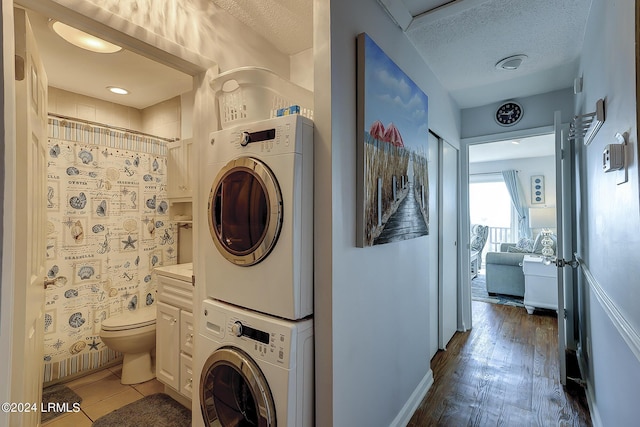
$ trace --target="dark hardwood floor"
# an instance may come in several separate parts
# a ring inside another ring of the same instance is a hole
[[[583,390],[571,384],[565,389],[559,384],[557,348],[557,319],[554,313],[537,312],[530,316],[523,308],[473,301],[474,328],[469,332],[455,334],[445,351],[439,351],[432,360],[434,383],[409,423],[410,427],[427,426],[592,426]]]

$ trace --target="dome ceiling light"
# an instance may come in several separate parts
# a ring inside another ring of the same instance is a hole
[[[495,67],[500,70],[514,71],[518,69],[524,60],[528,58],[527,55],[522,54],[518,54],[504,58],[496,63]]]
[[[124,49],[121,47],[111,43],[70,26],[58,21],[50,21],[50,25],[54,32],[66,41],[74,45],[83,49],[98,53],[114,53]]]
[[[113,86],[108,86],[107,89],[111,92],[115,94],[122,95],[126,95],[130,93],[127,89],[122,88]]]

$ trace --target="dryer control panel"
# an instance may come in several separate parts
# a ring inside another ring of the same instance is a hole
[[[303,133],[311,140],[313,124],[306,118],[296,115],[290,115],[261,121],[213,132],[209,136],[209,141],[212,148],[212,158],[230,158],[239,153],[243,155],[258,154],[281,154],[296,153],[301,154],[303,149]]]

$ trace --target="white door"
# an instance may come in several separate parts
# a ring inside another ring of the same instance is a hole
[[[14,276],[12,302],[13,311],[12,315],[11,378],[10,401],[40,404],[42,393],[44,345],[44,318],[45,242],[46,215],[45,210],[47,123],[47,80],[25,10],[15,8],[14,13],[15,50],[16,60],[15,89],[16,100],[15,109],[16,133],[15,138],[15,169],[11,178],[13,195],[6,195],[12,198],[15,219],[13,249],[8,256],[13,257]],[[36,426],[40,424],[40,413],[36,411],[10,414],[9,426]],[[14,141],[5,141],[11,145]]]
[[[439,206],[440,229],[439,250],[439,348],[445,349],[447,344],[457,329],[458,317],[458,250],[457,246],[458,236],[458,151],[445,141],[441,139],[440,165]]]
[[[572,189],[573,157],[570,142],[567,138],[569,127],[561,124],[560,111],[554,113],[554,126],[556,142],[556,182],[557,244],[558,272],[558,341],[560,380],[562,384],[566,386],[566,351],[567,343],[572,343],[574,339],[573,328],[575,314],[574,310],[573,285],[573,269],[570,264],[563,265],[562,260],[569,261],[573,259],[574,250],[573,246],[572,209],[573,194]]]
[[[428,250],[429,254],[428,258],[429,262],[428,281],[428,293],[429,349],[429,360],[435,355],[440,348],[439,341],[439,325],[440,321],[439,314],[439,262],[440,258],[439,253],[440,249],[439,244],[440,229],[439,208],[440,204],[439,197],[440,173],[439,154],[441,149],[440,139],[430,131],[428,134],[428,158],[437,160],[429,163],[429,229],[429,243]]]
[[[156,342],[156,375],[158,380],[168,385],[176,390],[180,390],[179,376],[180,368],[180,309],[176,307],[157,301]]]

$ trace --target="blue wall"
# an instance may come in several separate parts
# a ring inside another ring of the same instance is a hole
[[[582,306],[581,317],[581,360],[587,373],[588,391],[594,415],[594,425],[615,426],[637,425],[640,414],[638,399],[640,395],[640,279],[640,217],[636,89],[635,2],[627,0],[593,0],[580,61],[580,71],[584,77],[584,91],[576,99],[576,115],[594,111],[597,98],[606,98],[606,121],[590,145],[578,144],[579,178],[580,187],[577,193],[579,204],[579,251],[585,261],[580,284]],[[628,132],[631,146],[629,164],[629,182],[619,185],[620,173],[603,173],[601,163],[604,146],[615,142],[614,134]]]
[[[537,95],[515,99],[522,107],[524,112],[521,120],[515,125],[508,127],[504,127],[497,124],[494,119],[494,115],[497,109],[503,102],[499,102],[473,108],[461,109],[461,119],[462,125],[461,138],[470,138],[528,129],[533,129],[553,125],[554,111],[562,111],[562,123],[568,123],[574,114],[573,89],[568,88]]]

